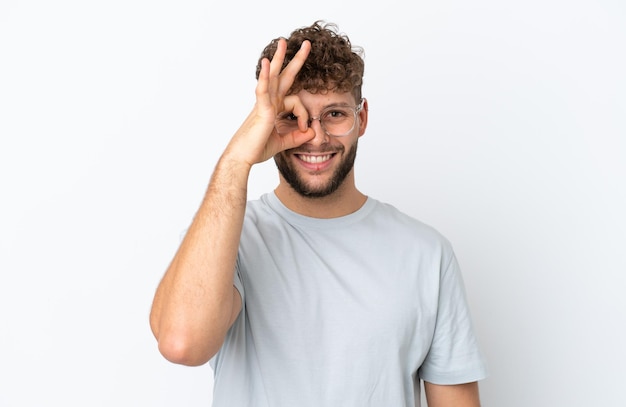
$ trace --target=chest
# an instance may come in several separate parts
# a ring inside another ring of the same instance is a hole
[[[412,251],[400,247],[369,244],[363,241],[350,243],[344,240],[319,244],[305,240],[297,242],[291,239],[280,244],[257,246],[241,258],[240,272],[245,292],[245,310],[251,332],[268,339],[276,350],[284,344],[290,348],[296,347],[299,353],[322,347],[328,352],[343,353],[357,349],[364,352],[383,346],[398,348],[409,347],[416,337],[428,339],[434,330],[436,315],[436,268],[429,262],[425,262],[418,250]]]

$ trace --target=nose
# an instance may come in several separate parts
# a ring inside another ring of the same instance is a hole
[[[321,125],[321,117],[309,117],[309,127],[312,128],[315,133],[315,137],[308,142],[312,144],[316,144],[320,145],[328,141],[329,137],[324,130]]]

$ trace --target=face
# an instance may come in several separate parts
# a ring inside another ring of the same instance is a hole
[[[357,149],[358,139],[364,132],[366,121],[366,106],[357,115],[355,126],[349,134],[341,137],[328,136],[321,127],[319,120],[313,120],[308,131],[315,131],[315,137],[308,142],[296,148],[284,151],[274,156],[274,160],[283,179],[301,196],[315,198],[328,196],[337,190],[351,173],[354,165]],[[336,104],[353,106],[357,105],[351,93],[342,93],[312,94],[306,91],[302,91],[297,94],[309,113],[309,117],[317,117],[319,113],[329,106]]]

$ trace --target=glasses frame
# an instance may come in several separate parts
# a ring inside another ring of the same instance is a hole
[[[354,129],[356,125],[358,113],[363,109],[365,98],[361,98],[358,104],[355,106],[338,105],[330,106],[322,110],[322,112],[317,116],[309,117],[307,123],[307,127],[310,127],[313,121],[317,120],[320,122],[320,126],[326,135],[333,137],[343,137],[351,133]],[[327,111],[331,110],[338,107],[343,107],[351,109],[353,113],[353,122],[352,126],[349,130],[344,133],[340,135],[332,134],[326,129],[321,119]],[[275,128],[277,133],[283,135],[289,133],[280,133],[275,123]],[[280,113],[274,122],[278,121],[280,116],[285,113]]]

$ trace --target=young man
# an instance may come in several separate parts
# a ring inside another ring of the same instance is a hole
[[[366,132],[369,105],[361,94],[364,63],[357,48],[334,25],[317,22],[311,26],[294,31],[288,39],[276,39],[266,47],[257,67],[256,104],[219,159],[200,207],[155,294],[150,320],[161,353],[171,362],[196,366],[210,361],[215,372],[213,407],[374,406],[419,406],[420,380],[423,380],[429,407],[479,407],[478,380],[485,378],[485,369],[472,329],[460,272],[449,242],[436,231],[392,207],[363,194],[355,186],[354,162],[359,138]],[[253,165],[274,158],[280,174],[278,188],[254,201],[247,202],[247,180]]]

